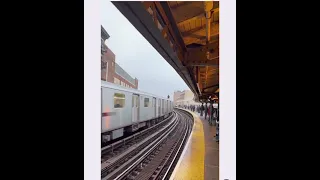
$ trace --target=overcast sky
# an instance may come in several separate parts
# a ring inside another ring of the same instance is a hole
[[[136,77],[139,81],[138,89],[146,92],[165,97],[170,94],[170,99],[173,99],[173,92],[177,90],[184,90],[189,88],[175,70],[167,62],[139,32],[118,10],[109,0],[102,0],[101,12],[102,18],[102,25],[111,37],[107,41],[108,47],[113,51],[116,56],[115,61],[127,72],[134,78]]]

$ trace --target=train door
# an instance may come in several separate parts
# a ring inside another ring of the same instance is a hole
[[[167,100],[163,100],[165,101],[164,112],[166,115],[167,111]]]
[[[139,120],[139,95],[133,94],[132,97],[132,122],[138,122]]]
[[[166,113],[170,112],[169,111],[169,101],[167,99],[166,108]]]
[[[157,113],[159,117],[161,114],[160,109],[161,105],[160,104],[161,100],[159,98],[158,101],[158,113]]]
[[[154,109],[154,117],[158,116],[156,114],[156,98],[153,98],[152,105]]]
[[[161,109],[162,111],[162,115],[164,115],[164,100],[162,98]]]

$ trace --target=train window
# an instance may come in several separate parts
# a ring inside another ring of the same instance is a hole
[[[120,93],[115,93],[114,96],[114,108],[123,108],[125,105],[125,95]]]
[[[149,98],[145,98],[144,101],[144,107],[149,107]]]

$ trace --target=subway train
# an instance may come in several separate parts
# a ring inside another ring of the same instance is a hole
[[[125,87],[111,83],[103,81],[101,81],[101,110],[102,114],[101,119],[101,134],[102,144],[107,142],[121,137],[128,133],[134,132],[142,128],[150,127],[159,122],[170,115],[173,111],[173,102],[165,98],[154,95]]]

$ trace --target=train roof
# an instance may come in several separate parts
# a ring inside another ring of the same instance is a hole
[[[104,81],[101,81],[101,87],[106,87],[118,90],[134,93],[150,96],[162,99],[168,100],[172,102],[170,99],[167,99],[163,97],[159,96],[149,93],[148,93],[134,89],[130,88],[128,88],[112,83]]]

